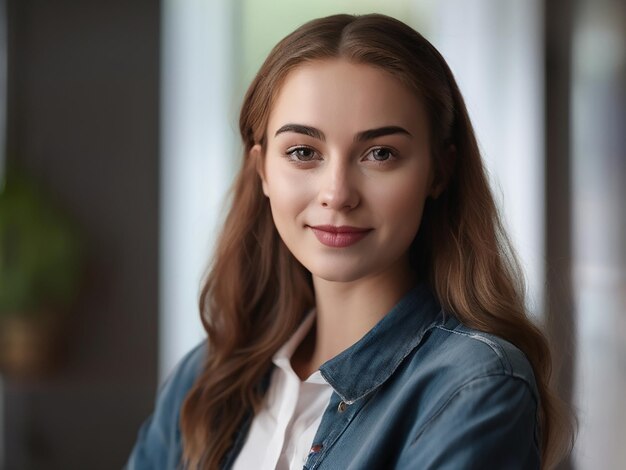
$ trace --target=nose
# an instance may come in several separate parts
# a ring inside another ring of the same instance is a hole
[[[323,172],[321,179],[318,200],[323,207],[339,211],[344,210],[351,210],[358,206],[360,199],[359,193],[354,180],[356,178],[351,173],[349,163],[340,161],[335,161],[327,166]]]

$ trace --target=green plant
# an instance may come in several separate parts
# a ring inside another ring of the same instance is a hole
[[[33,181],[20,172],[7,172],[4,184],[0,186],[0,318],[13,315],[26,316],[42,315],[48,312],[60,312],[69,305],[77,293],[82,261],[82,243],[77,229],[53,201],[50,195],[46,193]]]

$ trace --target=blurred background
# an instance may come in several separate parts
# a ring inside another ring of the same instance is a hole
[[[227,191],[241,159],[237,131],[237,115],[244,91],[274,43],[308,19],[335,13],[386,13],[407,22],[431,40],[448,61],[465,96],[501,209],[528,275],[528,308],[550,336],[555,354],[555,384],[577,411],[580,429],[574,453],[562,468],[595,469],[626,468],[626,195],[626,4],[621,0],[321,0],[313,2],[289,0],[107,0],[0,0],[0,469],[120,469],[128,456],[140,424],[152,409],[157,388],[183,354],[204,337],[196,308],[200,282],[228,203]]]

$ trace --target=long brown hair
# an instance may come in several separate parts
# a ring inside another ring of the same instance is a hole
[[[468,326],[500,336],[523,350],[532,365],[540,394],[539,420],[543,466],[551,468],[568,449],[572,437],[566,414],[549,387],[551,361],[546,339],[526,316],[522,276],[501,224],[483,167],[477,143],[461,93],[444,59],[428,41],[401,21],[375,14],[362,16],[338,15],[310,21],[286,37],[274,47],[247,91],[240,114],[240,131],[244,146],[244,159],[233,189],[233,199],[200,300],[201,319],[208,336],[208,354],[204,369],[187,396],[181,411],[184,462],[191,468],[217,469],[233,443],[233,439],[246,416],[258,410],[264,393],[259,385],[269,369],[272,356],[298,326],[304,313],[314,305],[311,276],[283,244],[274,226],[267,199],[263,195],[254,159],[249,157],[250,149],[258,143],[265,147],[268,116],[280,87],[291,70],[305,62],[334,58],[372,65],[392,74],[416,92],[425,105],[429,118],[432,156],[437,174],[449,182],[439,198],[427,202],[418,234],[411,248],[411,257],[418,274],[429,283],[443,307]],[[454,165],[445,162],[451,148],[455,149]]]

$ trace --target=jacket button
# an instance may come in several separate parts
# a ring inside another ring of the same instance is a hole
[[[338,412],[341,413],[342,413],[347,409],[348,405],[346,402],[342,401],[341,401],[338,406]]]

